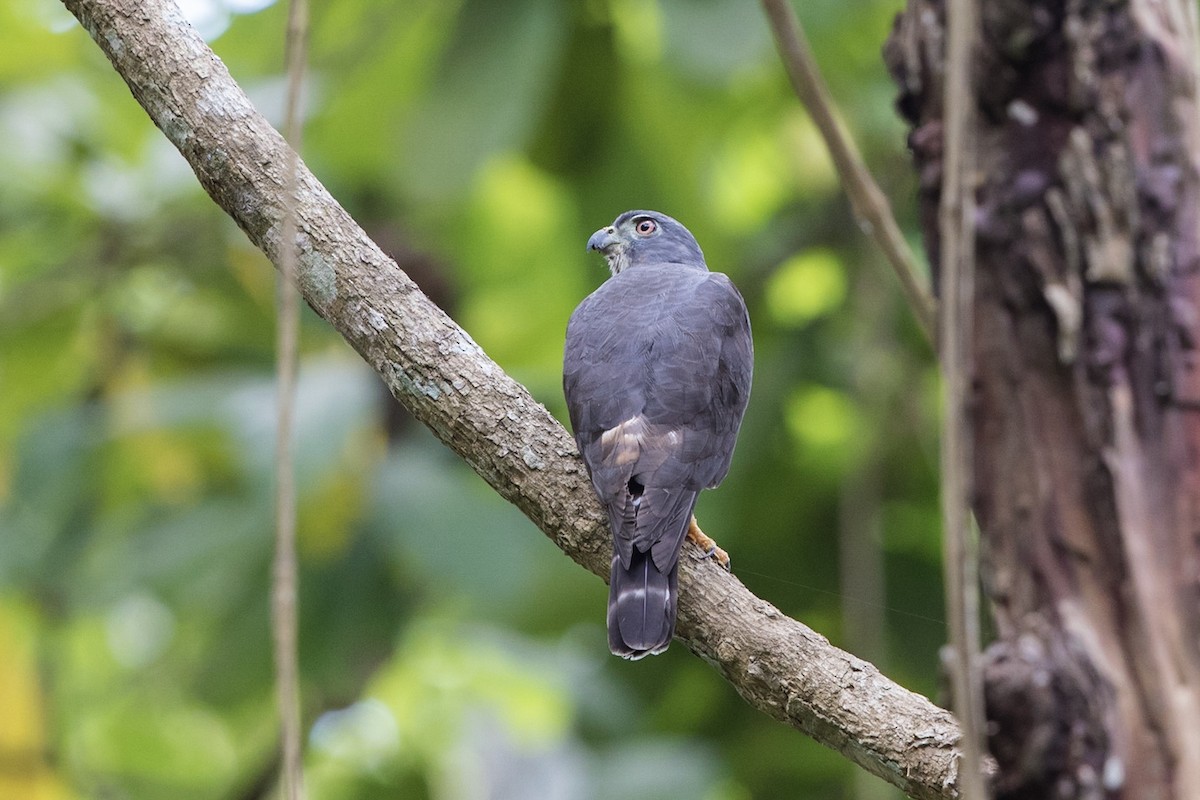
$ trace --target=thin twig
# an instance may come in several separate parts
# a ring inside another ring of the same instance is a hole
[[[942,262],[940,272],[941,314],[939,337],[944,379],[944,419],[941,451],[943,536],[946,598],[951,648],[954,654],[951,672],[954,711],[963,728],[960,791],[964,800],[985,800],[988,791],[983,777],[985,714],[981,681],[977,665],[980,647],[978,577],[978,551],[972,527],[970,494],[973,483],[972,429],[968,395],[972,362],[975,253],[974,222],[975,120],[971,73],[978,14],[974,0],[947,0],[947,36],[943,181],[939,220]]]
[[[823,138],[861,228],[880,248],[898,276],[903,290],[921,329],[932,343],[936,323],[935,302],[917,264],[916,260],[896,221],[886,196],[869,173],[854,143],[839,122],[829,91],[812,56],[800,24],[790,4],[784,0],[761,0],[772,29],[779,52],[795,92],[807,109]]]
[[[306,57],[307,21],[306,0],[290,0],[286,39],[288,79],[284,128],[285,137],[291,144],[286,156],[285,188],[278,260],[277,295],[277,389],[278,423],[276,451],[276,535],[273,574],[272,609],[277,698],[281,725],[282,752],[280,782],[285,800],[302,800],[304,795],[298,652],[298,638],[295,474],[293,452],[295,391],[298,365],[299,299],[296,285],[298,172],[302,133],[301,116],[301,91]]]

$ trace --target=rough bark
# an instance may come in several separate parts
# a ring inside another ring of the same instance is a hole
[[[974,93],[979,113],[974,373],[975,505],[983,533],[986,585],[999,637],[985,655],[985,686],[999,798],[1083,797],[1193,800],[1200,797],[1200,381],[1197,367],[1200,231],[1195,50],[1187,0],[1006,0],[984,4],[982,42],[976,55]],[[900,108],[914,125],[910,139],[921,178],[924,227],[930,252],[935,253],[942,128],[943,4],[938,0],[909,0],[886,51],[901,91]]]
[[[607,576],[611,551],[603,514],[593,496],[571,437],[524,388],[511,379],[367,237],[312,175],[303,167],[297,200],[300,287],[307,302],[341,334],[381,376],[396,398],[479,473],[502,496],[516,505],[570,557],[597,575]],[[830,645],[824,638],[750,593],[737,579],[706,560],[684,558],[677,638],[717,669],[752,706],[808,734],[917,798],[955,798],[958,728],[950,714],[883,677],[873,666]],[[168,0],[64,0],[66,5],[101,47],[154,122],[185,156],[208,193],[273,261],[277,257],[287,145],[251,105],[224,67]]]

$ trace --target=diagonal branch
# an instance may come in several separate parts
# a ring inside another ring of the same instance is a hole
[[[794,11],[787,0],[761,0],[776,41],[779,52],[795,92],[808,111],[823,138],[860,226],[867,235],[876,242],[896,274],[921,330],[931,342],[935,339],[936,313],[935,302],[893,214],[887,197],[869,173],[856,146],[839,121],[828,91]]]
[[[597,575],[607,576],[611,552],[605,519],[591,491],[571,437],[551,415],[499,367],[374,244],[308,170],[301,165],[297,201],[298,284],[309,305],[340,332],[383,379],[396,398],[506,499],[515,504],[570,557]],[[710,562],[683,559],[678,637],[695,653],[715,667],[752,706],[804,732],[918,798],[956,798],[959,727],[949,713],[883,677],[872,665],[830,645],[824,638],[750,593],[738,580]],[[151,118],[187,159],[207,192],[272,260],[278,259],[289,151],[281,136],[257,112],[223,66],[170,0],[63,0],[107,55]]]

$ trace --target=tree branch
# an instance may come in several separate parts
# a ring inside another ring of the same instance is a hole
[[[935,341],[936,303],[916,264],[915,259],[894,217],[888,199],[868,171],[854,143],[840,124],[827,88],[809,49],[802,29],[791,5],[784,0],[761,0],[777,44],[779,53],[796,94],[808,111],[823,138],[860,226],[867,235],[876,242],[895,272],[920,328],[930,342]]]
[[[599,576],[608,575],[611,550],[604,516],[593,495],[571,437],[547,411],[499,367],[374,244],[307,169],[301,166],[297,202],[298,283],[307,302],[341,334],[381,376],[397,399],[505,498],[516,505],[571,558]],[[735,578],[707,560],[682,559],[678,637],[695,653],[714,666],[752,706],[806,733],[917,798],[956,798],[959,728],[950,713],[883,677],[874,666],[831,646],[826,639],[752,594]],[[169,0],[63,0],[107,55],[151,118],[187,159],[207,192],[273,261],[278,258],[288,147],[276,131],[257,113],[225,68]]]

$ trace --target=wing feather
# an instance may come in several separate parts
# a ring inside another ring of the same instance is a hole
[[[738,429],[748,401],[752,374],[752,342],[748,315],[742,298],[725,275],[683,265],[657,264],[628,269],[613,277],[582,302],[568,325],[564,362],[564,389],[576,439],[597,491],[611,514],[619,559],[627,568],[634,548],[641,552],[651,551],[659,569],[671,569],[699,490],[717,485],[728,473]],[[630,483],[643,488],[641,497],[634,497]]]

